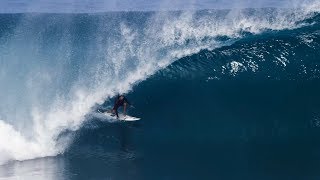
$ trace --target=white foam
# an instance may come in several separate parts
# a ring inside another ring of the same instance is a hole
[[[230,72],[234,77],[238,72],[242,72],[247,70],[247,69],[242,63],[235,61],[231,61],[233,62],[228,63],[228,65],[230,68]]]

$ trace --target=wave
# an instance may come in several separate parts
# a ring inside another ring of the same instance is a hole
[[[96,104],[100,104],[117,93],[127,93],[136,85],[159,70],[167,67],[174,62],[182,58],[203,52],[203,50],[212,51],[225,47],[226,51],[235,43],[265,32],[290,31],[303,27],[310,27],[314,24],[312,20],[320,10],[320,4],[315,1],[296,9],[278,9],[274,8],[258,9],[250,9],[156,12],[119,12],[95,14],[0,14],[0,85],[0,100],[0,130],[1,134],[0,147],[0,163],[5,163],[11,160],[23,160],[47,156],[53,156],[63,152],[72,141],[72,137],[67,134],[61,135],[64,131],[77,131],[87,120],[84,116],[89,113]],[[230,62],[231,68],[240,69],[239,64]]]
[[[319,79],[319,63],[318,61],[320,44],[319,19],[319,15],[312,19],[313,25],[300,28],[294,30],[272,31],[266,32],[256,35],[251,35],[236,42],[229,46],[219,48],[212,50],[202,50],[201,52],[183,58],[173,63],[167,68],[160,70],[157,74],[157,78],[190,79],[197,78],[211,80],[220,80],[233,78],[251,80],[255,79],[260,80],[270,79],[279,80],[308,80]]]

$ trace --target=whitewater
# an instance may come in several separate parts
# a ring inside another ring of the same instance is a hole
[[[174,62],[184,57],[193,55],[203,50],[213,50],[225,46],[229,46],[242,39],[250,36],[272,31],[292,30],[313,25],[308,20],[318,15],[320,10],[320,2],[315,0],[297,3],[296,8],[272,8],[250,9],[165,11],[145,12],[120,12],[72,14],[25,13],[21,14],[0,14],[0,101],[0,165],[15,160],[19,161],[62,154],[74,140],[71,132],[77,131],[88,119],[97,104],[101,104],[118,93],[128,93],[135,86],[148,78],[158,71],[167,67]],[[234,62],[230,64],[234,72],[238,71],[240,63]],[[258,67],[252,66],[247,68],[253,71]],[[280,59],[281,64],[289,63]]]

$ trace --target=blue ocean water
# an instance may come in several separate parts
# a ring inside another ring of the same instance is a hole
[[[0,178],[7,179],[318,179],[320,175],[318,169],[320,162],[320,130],[320,83],[320,26],[319,5],[316,1],[297,9],[263,8],[210,10],[86,13],[38,13],[0,14],[0,105]],[[108,119],[97,111],[112,107],[113,98],[118,93],[124,93],[136,108],[129,108],[128,114],[143,118],[136,122],[121,122]]]

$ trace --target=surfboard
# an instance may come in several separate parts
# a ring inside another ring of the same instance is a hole
[[[140,118],[131,116],[122,114],[123,113],[118,113],[119,117],[118,119],[117,116],[109,112],[104,112],[103,114],[109,118],[112,119],[126,121],[136,121],[142,119]]]

